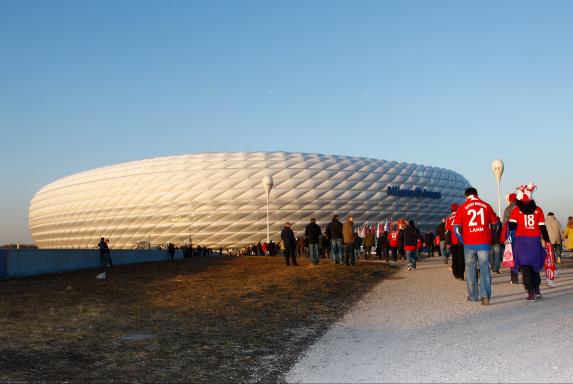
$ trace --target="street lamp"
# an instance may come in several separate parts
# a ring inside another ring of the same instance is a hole
[[[267,239],[266,241],[268,245],[270,242],[269,221],[269,200],[270,192],[273,186],[273,180],[271,176],[264,176],[262,182],[263,186],[266,192],[267,210]]]
[[[497,182],[498,206],[498,216],[502,217],[501,216],[501,208],[500,187],[500,182],[502,175],[504,171],[504,165],[503,161],[498,159],[499,160],[494,160],[491,165],[491,168],[493,173],[496,178]]]

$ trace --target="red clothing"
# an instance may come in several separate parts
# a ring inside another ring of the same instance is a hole
[[[460,243],[454,232],[453,225],[456,216],[456,212],[452,212],[447,218],[446,220],[446,224],[445,229],[448,233],[450,237],[451,243],[452,245],[456,245]]]
[[[388,233],[388,239],[390,247],[392,247],[393,248],[398,246],[398,232],[394,232],[394,231]]]
[[[536,208],[533,214],[527,215],[523,213],[516,205],[511,212],[509,221],[517,224],[515,236],[520,236],[541,237],[541,233],[539,225],[545,225],[545,219],[544,214],[541,208],[539,207]]]
[[[476,196],[470,195],[464,203],[458,208],[453,225],[460,225],[462,229],[461,233],[464,243],[468,245],[492,244],[492,233],[491,224],[497,223],[497,218],[491,206]]]

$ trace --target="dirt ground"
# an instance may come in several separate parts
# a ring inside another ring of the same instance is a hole
[[[6,281],[0,282],[0,382],[45,381],[72,382],[98,381],[113,382],[274,382],[283,380],[283,375],[303,350],[378,282],[389,277],[396,267],[376,262],[359,262],[355,268],[322,262],[319,266],[305,265],[287,268],[279,257],[213,257],[114,267],[106,280],[95,280],[95,270]]]

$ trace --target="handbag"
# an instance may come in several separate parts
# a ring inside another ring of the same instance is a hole
[[[513,268],[515,264],[513,256],[512,244],[511,243],[507,243],[506,242],[504,251],[503,256],[502,266],[508,267],[509,268]]]

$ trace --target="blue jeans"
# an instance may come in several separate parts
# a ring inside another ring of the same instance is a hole
[[[445,240],[441,241],[440,241],[439,247],[440,245],[440,252],[445,261],[447,262],[449,257],[448,251],[447,249]]]
[[[413,268],[415,269],[416,268],[417,254],[416,250],[406,250],[405,252],[405,256],[408,262],[408,266]]]
[[[501,247],[499,244],[495,244],[491,247],[489,256],[490,258],[491,271],[494,272],[498,272],[500,271],[501,261]]]
[[[468,296],[470,300],[477,301],[478,297],[477,267],[479,267],[480,273],[480,278],[479,297],[489,299],[491,296],[491,277],[489,261],[489,254],[490,250],[473,250],[464,248],[465,268],[466,266]]]
[[[355,259],[354,244],[344,244],[344,252],[345,262],[347,265],[350,264],[355,264]]]
[[[319,250],[319,245],[316,243],[309,243],[309,247],[310,259],[312,263],[316,265],[317,264],[319,263],[319,255],[320,257]]]
[[[342,239],[332,239],[330,240],[331,244],[331,259],[337,263],[343,262],[342,261]]]

